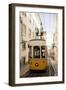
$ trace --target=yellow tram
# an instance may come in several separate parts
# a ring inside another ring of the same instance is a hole
[[[48,66],[47,53],[47,48],[45,44],[45,40],[43,39],[33,39],[29,41],[29,66],[30,70],[46,70]]]

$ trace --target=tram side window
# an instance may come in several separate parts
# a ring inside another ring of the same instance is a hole
[[[34,46],[33,51],[34,58],[40,58],[40,47],[38,46]]]
[[[32,58],[32,47],[30,45],[29,50],[29,58]]]
[[[45,46],[41,46],[41,56],[42,58],[46,58],[45,52],[46,54]]]

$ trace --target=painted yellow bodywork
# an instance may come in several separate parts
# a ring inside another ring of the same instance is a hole
[[[29,66],[30,70],[46,70],[48,65],[48,64],[47,60],[42,58],[43,59],[37,59],[39,58],[35,59],[30,59],[29,62]],[[36,66],[36,62],[38,65],[39,66]]]

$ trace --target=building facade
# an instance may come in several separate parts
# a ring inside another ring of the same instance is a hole
[[[55,16],[55,20],[54,27],[55,25],[55,30],[53,34],[53,43],[52,47],[50,51],[51,59],[51,63],[54,70],[56,76],[58,73],[58,36],[57,23],[57,15]]]
[[[36,36],[36,33],[38,30],[39,34],[42,29],[43,29],[42,24],[40,17],[38,13],[30,13],[24,12],[20,12],[20,26],[19,30],[21,31],[19,31],[20,33],[19,37],[20,35],[20,55],[19,53],[20,57],[20,61],[23,65],[28,62],[28,60],[29,54],[28,56],[29,51],[28,44],[29,40],[34,39],[40,38]]]

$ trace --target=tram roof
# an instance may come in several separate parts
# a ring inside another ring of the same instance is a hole
[[[39,44],[39,46],[47,44],[46,43],[44,39],[33,39],[29,41],[29,45],[34,46],[38,46]]]

